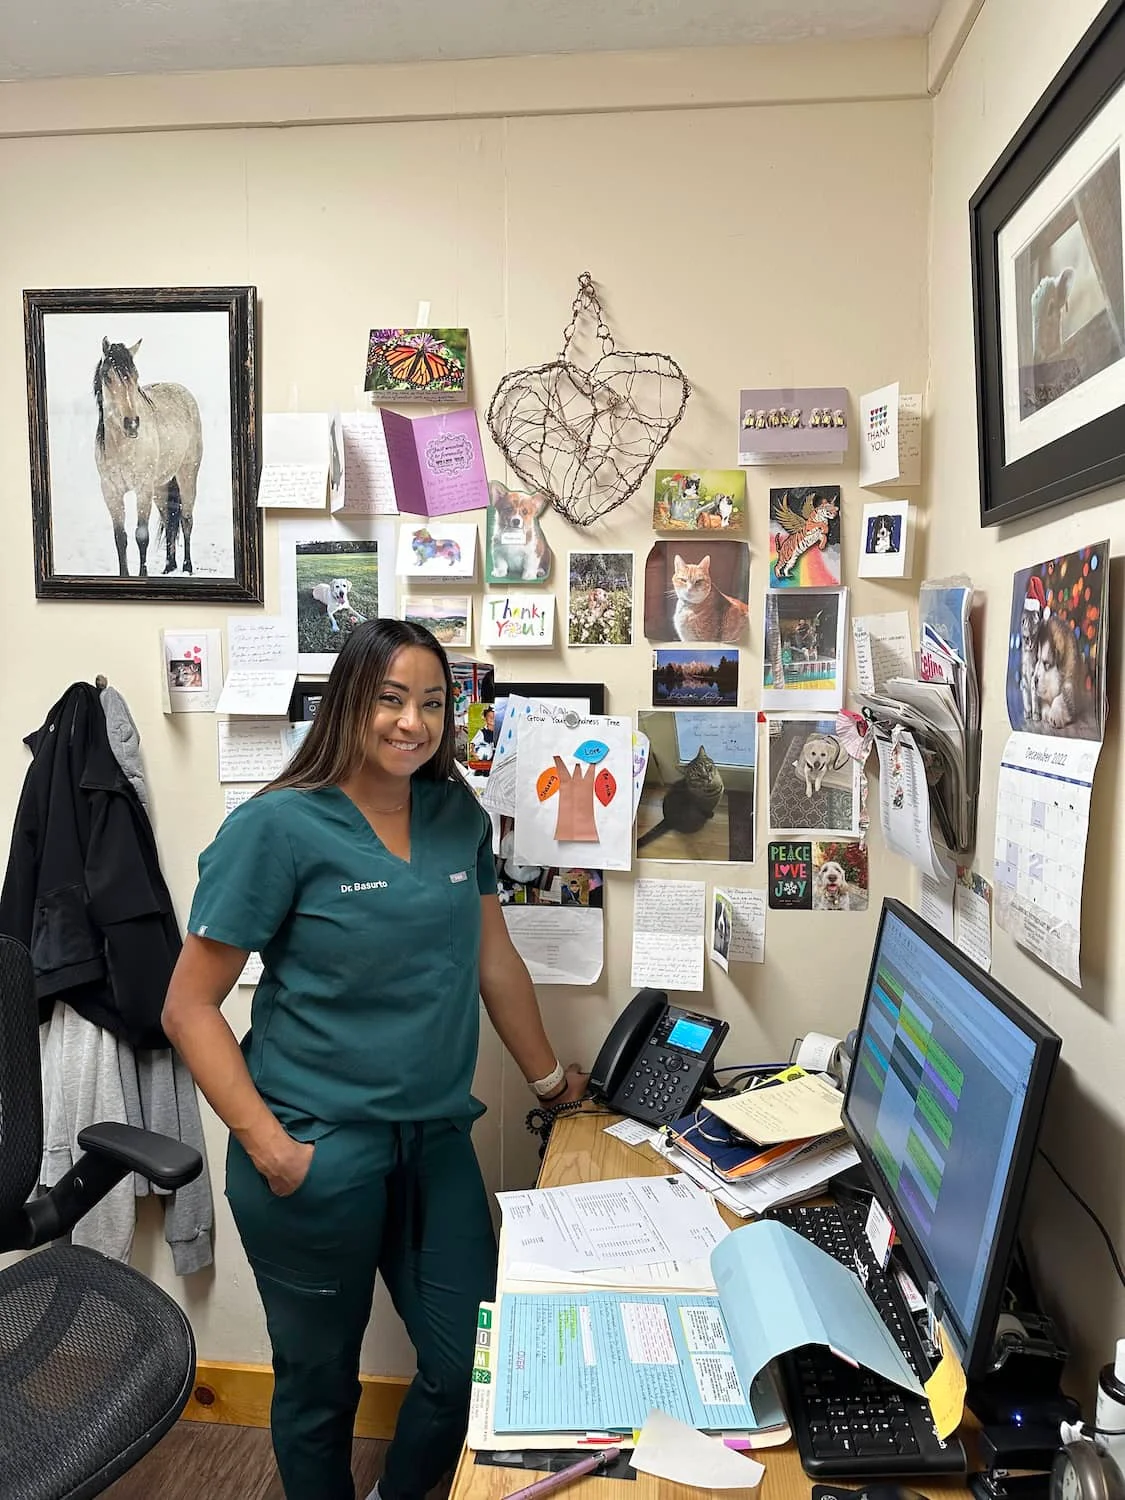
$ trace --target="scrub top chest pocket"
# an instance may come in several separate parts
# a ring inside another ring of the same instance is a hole
[[[470,865],[447,872],[445,876],[449,914],[450,955],[454,960],[475,962],[479,957],[480,923],[480,898],[474,866]]]

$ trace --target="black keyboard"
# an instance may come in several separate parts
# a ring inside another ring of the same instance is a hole
[[[840,1477],[958,1473],[966,1470],[966,1455],[957,1439],[938,1439],[927,1402],[870,1371],[851,1366],[822,1346],[812,1344],[782,1356],[779,1363],[789,1415],[805,1473],[815,1477]],[[924,1383],[931,1371],[919,1332],[891,1269],[883,1270],[876,1262],[865,1235],[866,1212],[857,1205],[845,1201],[837,1205],[778,1208],[768,1216],[792,1228],[860,1275],[872,1300],[915,1373]]]

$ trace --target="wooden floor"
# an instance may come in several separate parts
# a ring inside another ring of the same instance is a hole
[[[146,1457],[104,1494],[106,1500],[189,1500],[284,1500],[267,1429],[181,1421]],[[358,1439],[353,1442],[353,1468],[359,1500],[364,1500],[381,1474],[387,1442]],[[448,1484],[432,1491],[428,1500],[445,1500]]]

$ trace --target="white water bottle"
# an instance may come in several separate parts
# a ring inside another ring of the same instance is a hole
[[[1102,1443],[1121,1468],[1125,1471],[1125,1337],[1117,1341],[1114,1363],[1103,1366],[1099,1374],[1095,1419],[1097,1440]]]

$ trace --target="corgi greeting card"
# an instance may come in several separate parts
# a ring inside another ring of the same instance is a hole
[[[551,594],[522,593],[498,593],[486,595],[482,602],[480,642],[483,647],[495,649],[539,647],[552,646],[554,637],[555,599]]]
[[[431,578],[473,578],[475,573],[477,530],[473,524],[413,523],[408,521],[401,525],[398,538],[397,571],[400,576],[417,576]]]
[[[510,490],[502,483],[494,481],[489,484],[489,504],[487,514],[487,541],[485,576],[488,583],[545,583],[551,571],[552,553],[541,528],[540,519],[550,504],[550,497],[542,492],[528,494]]]

